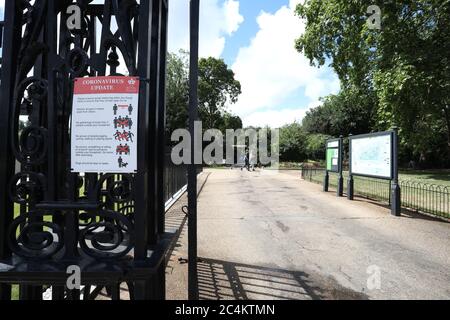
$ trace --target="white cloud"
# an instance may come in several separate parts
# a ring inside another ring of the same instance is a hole
[[[225,47],[226,37],[231,35],[237,31],[244,18],[239,12],[240,4],[238,0],[200,0],[200,46],[199,50],[201,58],[211,56],[220,57]],[[170,52],[178,52],[180,49],[189,50],[189,0],[171,0],[169,6],[169,27],[168,46]],[[3,9],[5,0],[0,0],[0,11]],[[94,0],[93,3],[102,4],[104,0]]]
[[[238,30],[240,24],[244,22],[244,18],[239,12],[239,7],[240,5],[238,1],[231,0],[227,0],[223,5],[226,24],[226,28],[225,29],[228,35],[232,34]]]
[[[310,66],[309,60],[294,48],[295,39],[305,31],[305,23],[294,15],[295,4],[300,0],[291,0],[289,5],[283,6],[274,14],[262,12],[257,19],[259,30],[248,46],[240,49],[235,62],[232,67],[242,86],[242,93],[237,104],[231,106],[231,110],[241,116],[244,120],[244,125],[254,124],[256,120],[267,121],[271,125],[276,126],[290,115],[296,118],[303,115],[306,110],[313,106],[317,106],[317,102],[320,97],[339,90],[339,81],[326,69],[320,69]],[[284,103],[303,90],[304,96],[309,99],[301,109],[280,111]],[[273,120],[267,117],[273,115]],[[266,125],[263,121],[260,125]]]
[[[340,86],[340,82],[337,77],[333,77],[333,79],[326,78],[322,77],[323,78],[314,78],[310,79],[308,83],[305,87],[305,96],[312,100],[312,101],[317,100],[321,97],[330,93],[330,92],[334,93],[339,91]]]
[[[239,1],[235,0],[227,0],[223,2],[222,0],[202,0],[200,3],[200,41],[199,48],[200,56],[205,57],[209,56],[220,57],[225,47],[226,37],[231,35],[237,31],[244,18],[239,12]],[[176,52],[180,49],[189,50],[189,1],[181,0],[174,0],[170,2],[169,23],[169,51]]]
[[[278,128],[286,124],[294,123],[294,121],[301,122],[306,112],[306,108],[300,108],[298,109],[288,109],[276,110],[260,111],[254,112],[243,118],[243,122],[244,122],[246,127],[247,126],[264,127],[268,125],[274,128]]]

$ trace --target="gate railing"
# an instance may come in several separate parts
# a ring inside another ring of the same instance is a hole
[[[187,173],[188,165],[184,164],[176,165],[172,162],[170,153],[166,153],[165,157],[164,172],[164,190],[163,188],[164,196],[164,200],[168,206],[176,201],[181,191],[185,191],[187,187]],[[197,171],[197,175],[203,172],[203,166],[198,166]]]
[[[448,186],[424,183],[410,180],[400,180],[401,194],[401,206],[404,208],[439,217],[450,219],[450,189]],[[389,181],[371,178],[360,177],[354,176],[354,194],[369,199],[386,203],[390,205],[391,201],[390,196],[390,189],[391,185]],[[325,169],[319,168],[302,168],[301,175],[304,180],[320,184],[323,183],[323,179],[325,174]],[[337,175],[330,172],[329,186],[333,188],[337,188]],[[344,175],[344,192],[346,192],[347,180],[348,176]]]
[[[165,255],[176,235],[165,231],[164,192],[164,153],[165,77],[168,1],[117,1],[105,0],[100,3],[89,1],[63,1],[53,0],[9,1],[5,2],[5,22],[3,36],[0,121],[0,300],[11,300],[12,288],[19,288],[20,300],[42,300],[42,289],[52,287],[52,300],[80,300],[82,292],[77,288],[66,288],[68,267],[79,266],[83,275],[84,299],[94,299],[105,287],[112,300],[120,300],[121,284],[127,283],[131,300],[165,299]],[[74,78],[103,76],[119,76],[123,74],[142,79],[139,92],[139,116],[137,121],[139,146],[137,172],[130,174],[72,172],[70,165],[70,127]],[[73,29],[65,23],[69,17],[66,13],[69,5],[82,5],[82,30]],[[25,117],[28,121],[24,129],[20,120]]]
[[[164,201],[166,202],[170,200],[180,191],[187,185],[187,165],[177,165],[173,164],[170,158],[170,154],[166,154],[165,162],[164,177]]]

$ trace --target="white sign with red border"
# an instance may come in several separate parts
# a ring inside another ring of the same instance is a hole
[[[75,79],[74,88],[71,127],[71,166],[72,172],[100,173],[135,173],[137,169],[137,136],[139,89],[139,79],[135,77],[109,76],[107,77],[99,77],[79,78]]]

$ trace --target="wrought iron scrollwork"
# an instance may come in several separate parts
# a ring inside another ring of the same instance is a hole
[[[116,203],[126,203],[134,200],[134,178],[130,175],[122,174],[120,180],[112,181],[109,184],[106,188],[106,195],[109,201]],[[100,186],[103,185],[106,180],[110,179],[114,175],[105,175],[100,181]]]
[[[20,137],[20,154],[18,158],[21,162],[25,162],[28,164],[41,164],[45,158],[47,153],[47,129],[40,127],[31,126],[24,129],[23,130]]]
[[[19,284],[21,300],[41,299],[41,286],[52,286],[52,299],[78,299],[78,291],[63,287],[64,276],[68,264],[78,264],[82,269],[86,283],[84,298],[92,299],[90,285],[97,287],[94,293],[103,285],[110,289],[114,300],[120,298],[120,282],[126,281],[130,288],[130,299],[164,298],[162,290],[151,290],[150,285],[163,283],[164,256],[168,243],[165,239],[163,200],[155,191],[163,188],[162,157],[164,146],[158,142],[164,131],[164,80],[167,40],[168,1],[122,0],[7,0],[5,7],[4,71],[1,89],[3,100],[0,130],[4,141],[0,144],[4,162],[1,170],[3,197],[0,215],[0,235],[12,250],[0,250],[0,261],[8,266],[0,271],[0,282]],[[139,94],[139,108],[139,117],[135,124],[140,151],[137,159],[138,171],[130,174],[97,172],[72,172],[71,155],[75,147],[71,145],[72,112],[74,79],[86,77],[119,76],[126,75],[142,79]],[[71,15],[67,10],[70,5],[77,5],[81,10],[81,29],[73,29],[65,22]],[[9,286],[2,286],[1,295],[8,297]],[[137,281],[142,281],[146,286],[134,286]],[[105,267],[109,276],[104,277]]]
[[[27,258],[45,259],[54,255],[62,249],[64,243],[63,238],[63,231],[62,227],[55,223],[49,221],[45,219],[46,216],[50,216],[52,215],[42,211],[35,211],[22,214],[11,223],[8,234],[8,242],[12,251],[19,256]]]
[[[89,58],[86,52],[82,49],[78,47],[76,47],[70,51],[66,60],[66,64],[70,72],[72,78],[80,77],[85,75],[87,71],[90,64],[89,62]]]
[[[92,76],[117,75],[122,64],[129,75],[137,75],[137,61],[139,6],[136,0],[104,0],[104,6],[93,5],[91,0],[72,1],[22,0],[18,8],[22,16],[22,37],[17,59],[17,71],[13,108],[10,118],[12,124],[10,133],[12,150],[16,159],[21,164],[20,171],[10,180],[9,195],[12,201],[21,205],[21,213],[10,225],[9,245],[16,254],[29,258],[45,258],[54,256],[65,245],[64,240],[64,233],[78,234],[78,249],[91,256],[101,259],[117,258],[125,255],[132,249],[134,224],[134,175],[72,175],[67,159],[70,153],[70,132],[72,80],[77,77]],[[99,210],[73,210],[61,209],[49,214],[35,209],[43,199],[52,202],[83,202],[98,203]],[[68,30],[63,21],[68,5],[78,4],[82,12],[82,30]],[[70,212],[78,221],[73,225],[79,230],[69,230],[63,218]],[[24,127],[18,124],[26,117],[28,121]],[[101,29],[100,41],[95,38]],[[59,31],[52,30],[52,26]]]
[[[122,207],[118,210],[123,216],[124,216],[132,223],[134,223],[135,220],[134,219],[135,212],[134,211],[134,205],[127,205]],[[123,230],[128,232],[127,226],[120,223],[119,224],[120,226]]]
[[[20,172],[14,176],[10,182],[9,189],[9,194],[11,199],[16,203],[25,205],[26,204],[35,203],[42,200],[46,184],[45,177],[41,174],[36,173],[32,172]]]
[[[106,259],[113,259],[122,257],[132,250],[133,241],[133,226],[131,222],[128,218],[117,212],[110,210],[103,210],[93,213],[86,213],[85,217],[93,221],[80,231],[79,240],[80,246],[84,253],[95,258]],[[97,218],[102,218],[99,222],[94,221]]]
[[[46,128],[35,125],[31,125],[20,130],[19,125],[20,114],[32,114],[34,105],[43,103],[48,93],[48,81],[35,77],[28,77],[20,83],[16,91],[15,106],[12,116],[12,146],[15,157],[21,163],[29,165],[35,165],[43,163],[47,154],[47,145],[48,137]]]

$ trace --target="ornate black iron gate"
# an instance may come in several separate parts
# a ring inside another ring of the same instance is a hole
[[[93,299],[102,287],[106,287],[113,299],[120,299],[120,283],[128,284],[131,299],[164,299],[164,255],[172,236],[164,234],[164,205],[163,182],[165,103],[164,98],[168,0],[105,0],[103,4],[94,4],[92,0],[7,0],[5,9],[0,114],[0,299],[11,299],[11,285],[20,285],[20,299],[41,299],[43,288],[51,286],[53,299],[80,299],[80,290],[66,288],[67,268],[73,265],[80,266],[84,299]],[[116,75],[122,73],[140,77],[138,140],[138,172],[132,175],[102,174],[79,174],[70,172],[70,125],[73,79],[77,77]],[[82,11],[81,29],[69,30],[66,23],[68,6],[77,4]]]

